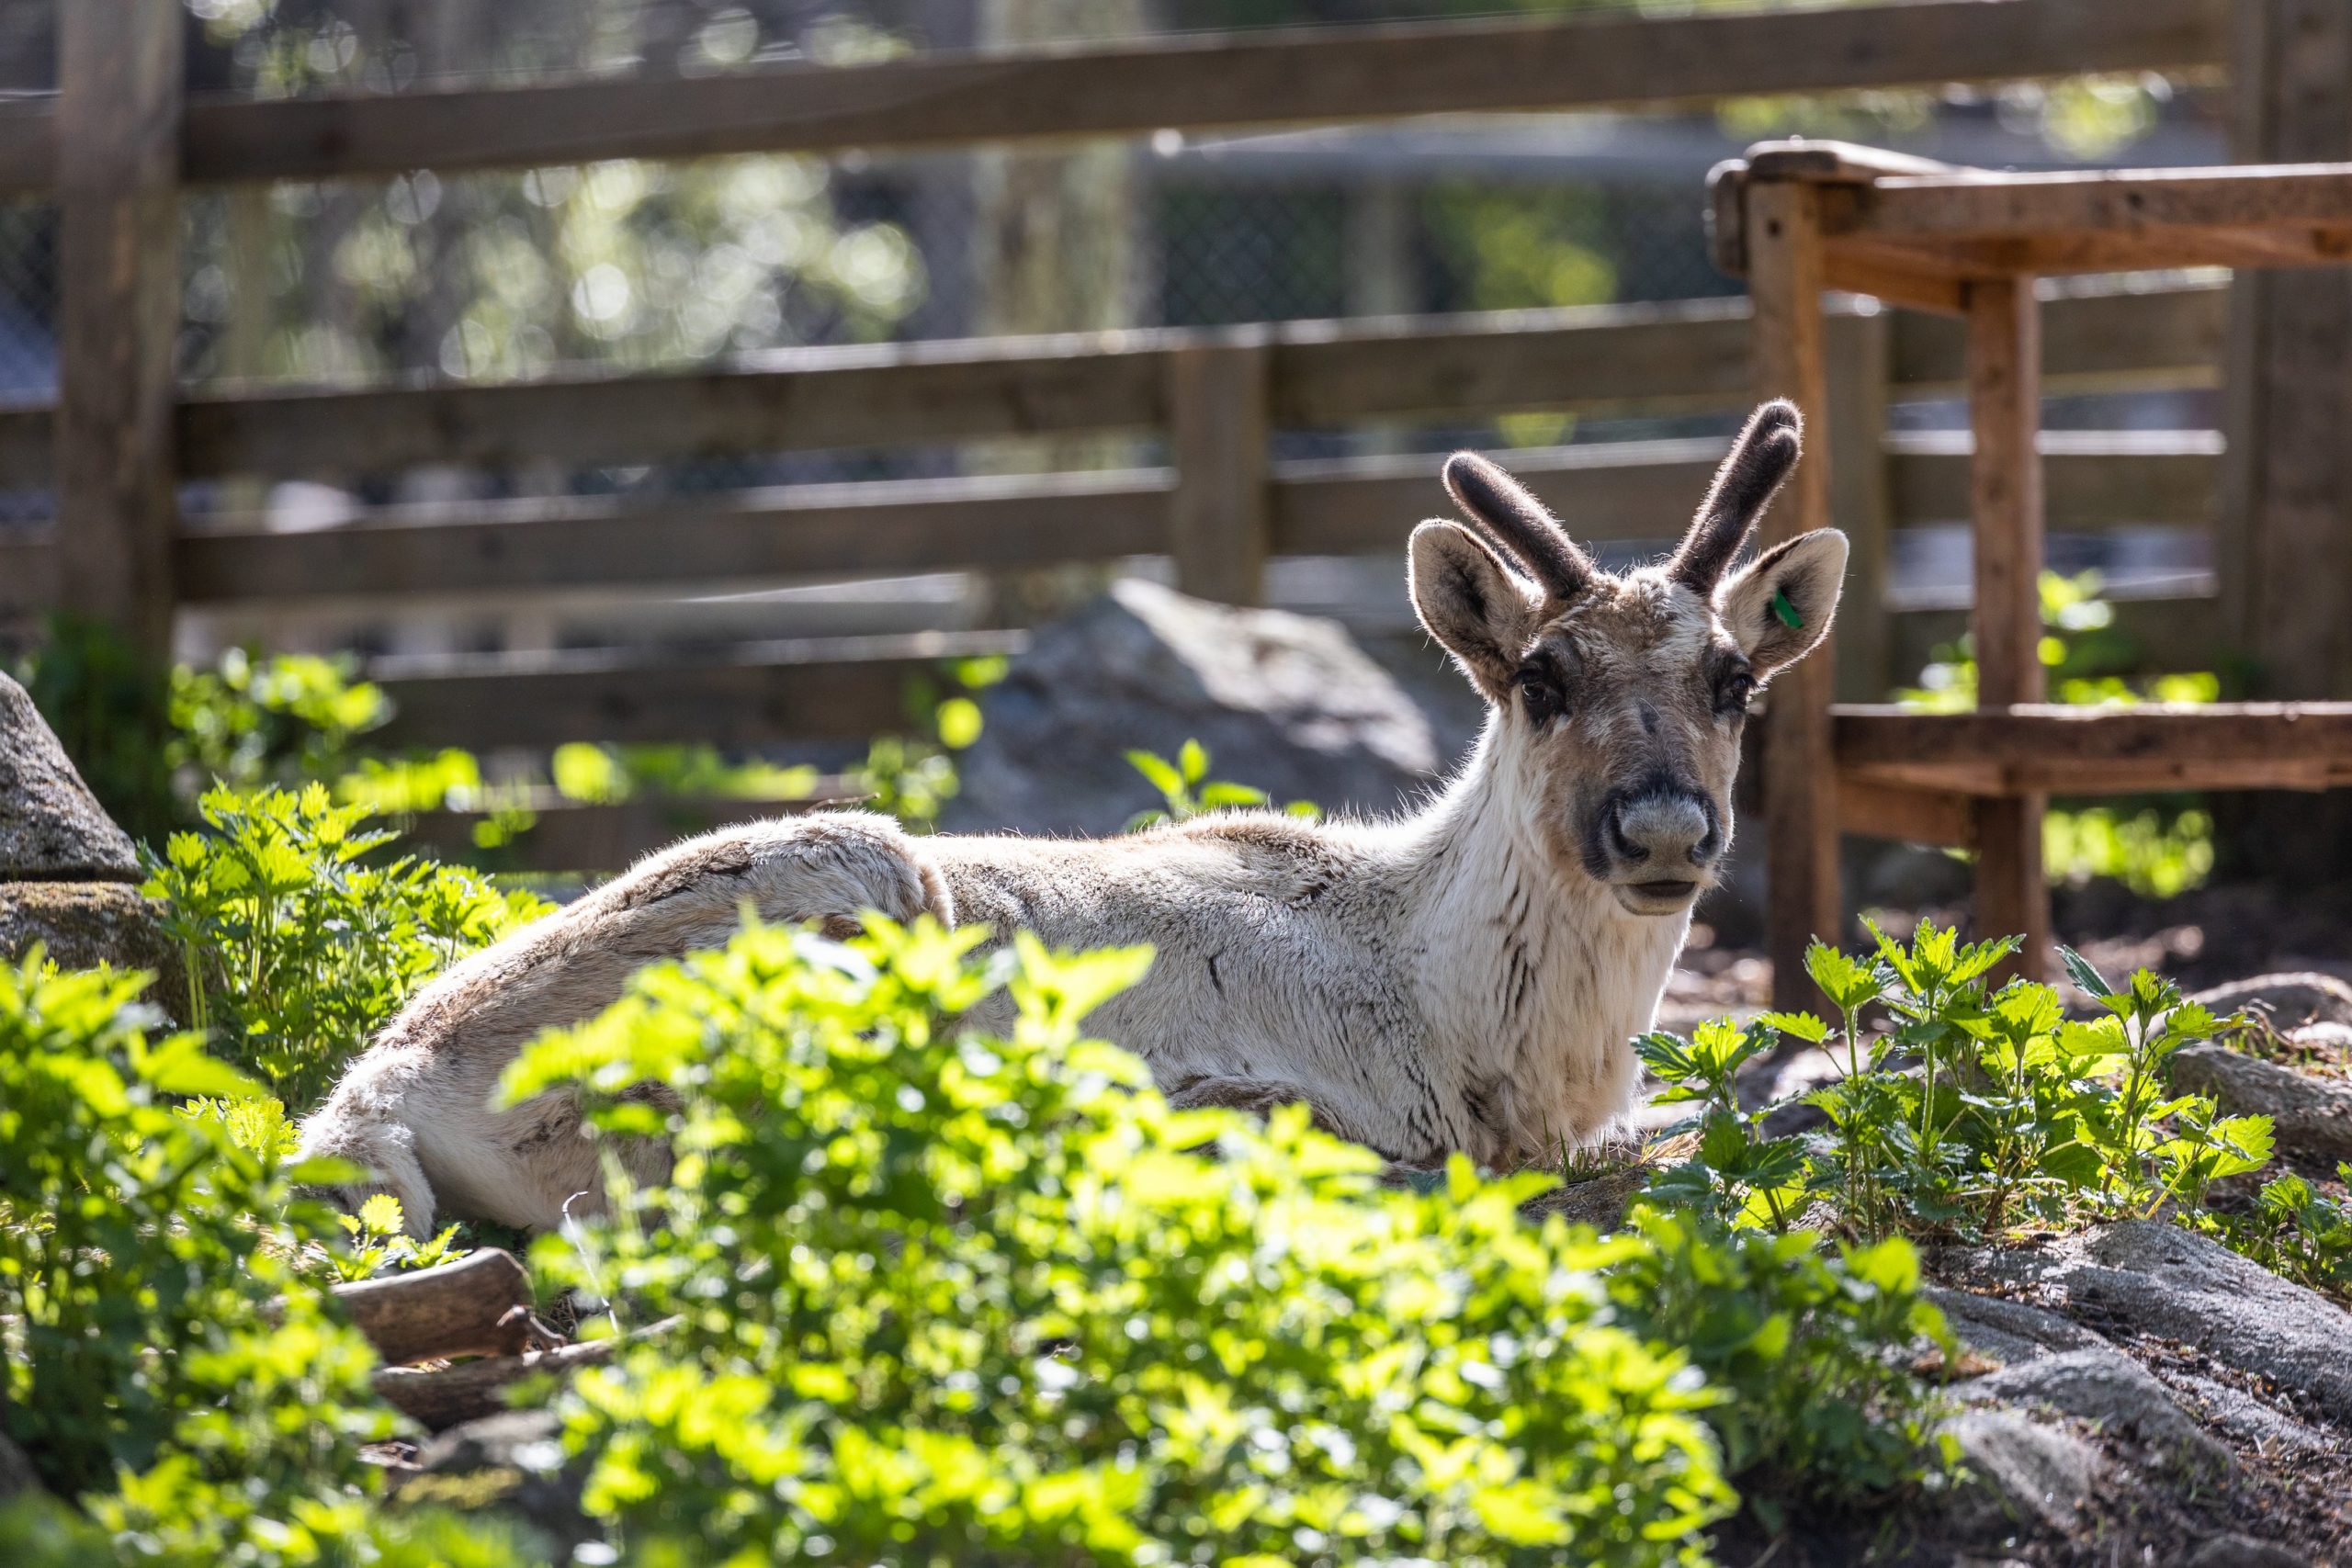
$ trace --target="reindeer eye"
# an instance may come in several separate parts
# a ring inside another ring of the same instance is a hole
[[[1521,701],[1531,723],[1540,726],[1546,724],[1565,712],[1566,699],[1558,686],[1546,675],[1539,671],[1531,671],[1521,673],[1517,683]]]
[[[1756,689],[1756,682],[1750,675],[1743,671],[1733,675],[1722,687],[1719,701],[1719,710],[1726,714],[1745,713]]]

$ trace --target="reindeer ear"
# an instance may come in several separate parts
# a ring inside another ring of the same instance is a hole
[[[1807,533],[1768,550],[1742,569],[1717,591],[1714,601],[1719,617],[1751,662],[1756,679],[1761,681],[1811,651],[1827,634],[1838,602],[1848,554],[1848,538],[1837,529],[1823,528]]]
[[[1493,551],[1466,529],[1452,523],[1430,520],[1416,527],[1409,545],[1409,592],[1423,626],[1450,652],[1472,681],[1491,701],[1506,700],[1521,653],[1533,631],[1536,610],[1530,587],[1504,566]]]

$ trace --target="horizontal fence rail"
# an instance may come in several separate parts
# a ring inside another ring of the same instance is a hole
[[[424,464],[500,468],[532,461],[585,466],[1031,435],[1148,430],[1166,424],[1168,370],[1181,349],[1261,337],[1268,344],[1269,417],[1277,428],[1333,427],[1361,421],[1541,410],[1618,416],[1731,408],[1750,395],[1747,314],[1744,301],[1588,307],[1380,321],[1291,323],[1254,333],[1172,329],[867,347],[789,350],[716,369],[650,375],[578,374],[503,385],[424,384],[347,391],[305,389],[197,391],[178,410],[177,451],[185,477],[368,475]],[[2227,294],[2216,285],[2057,297],[2045,308],[2045,387],[2054,392],[2214,385]],[[1940,321],[1906,313],[1896,317],[1892,379],[1897,397],[1941,395],[1960,385],[1961,340]],[[52,411],[21,404],[0,409],[0,488],[37,488],[50,473]]]
[[[2227,51],[2228,0],[1910,0],[1906,4],[1670,17],[1636,15],[1328,28],[1160,39],[1116,46],[924,56],[853,66],[788,66],[694,78],[604,80],[273,101],[196,101],[187,107],[181,175],[189,183],[285,180],[763,152],[826,152],[1356,122],[1441,114],[1682,107],[1737,96],[1816,93],[2218,66]],[[33,102],[0,113],[0,192],[46,190],[55,184],[54,111]]]

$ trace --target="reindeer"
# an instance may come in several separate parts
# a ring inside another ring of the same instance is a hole
[[[1056,945],[1152,944],[1158,955],[1144,981],[1098,1011],[1095,1027],[1143,1057],[1171,1103],[1261,1110],[1304,1100],[1318,1124],[1406,1165],[1436,1165],[1454,1150],[1499,1168],[1593,1139],[1628,1108],[1636,1073],[1630,1038],[1648,1028],[1698,897],[1718,874],[1732,839],[1732,785],[1752,695],[1827,633],[1839,595],[1848,542],[1832,528],[1807,533],[1729,568],[1800,453],[1798,412],[1774,400],[1749,419],[1672,558],[1621,577],[1600,570],[1531,494],[1488,460],[1460,452],[1443,465],[1443,482],[1471,525],[1425,521],[1410,536],[1409,590],[1421,623],[1489,704],[1484,732],[1455,776],[1410,816],[1317,824],[1263,812],[1228,812],[1101,841],[910,835],[876,814],[826,813],[719,830],[656,853],[614,882],[455,966],[419,994],[356,1061],[304,1131],[306,1150],[366,1165],[421,1234],[443,1213],[545,1229],[575,1200],[602,1201],[598,1156],[568,1095],[492,1110],[497,1078],[526,1041],[609,1006],[639,964],[724,942],[747,905],[769,921],[818,921],[843,935],[864,912],[1033,931]],[[648,1144],[622,1155],[640,1181],[662,1174],[667,1152]]]

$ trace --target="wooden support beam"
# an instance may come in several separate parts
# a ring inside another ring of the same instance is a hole
[[[1917,713],[1892,706],[1840,705],[1833,714],[1838,769],[1848,784],[1945,792],[1983,801],[2041,795],[2090,795],[2254,789],[2320,790],[2352,784],[2352,703],[2230,704],[2094,708],[2041,704],[1996,706],[1950,714]]]
[[[176,518],[173,409],[180,305],[178,187],[184,16],[178,0],[75,0],[59,8],[61,85],[57,119],[61,220],[58,323],[60,403],[54,428],[54,477],[61,526],[58,584],[61,607],[110,626],[144,658],[159,664],[169,653],[174,598],[170,547]]]
[[[2041,637],[2039,579],[2043,561],[2043,502],[2038,444],[2041,411],[2039,317],[2031,277],[2007,277],[1972,283],[1967,292],[1968,377],[1973,450],[1971,462],[1974,606],[1972,621],[1979,674],[1979,701],[1991,705],[2040,702],[2046,694],[2039,651]],[[1979,804],[1973,837],[1977,852],[1975,923],[1980,939],[2013,934],[2026,939],[2013,968],[2030,978],[2041,974],[2051,937],[2049,894],[2043,874],[2041,834],[2046,798],[2030,795]]]
[[[1262,340],[1199,344],[1176,351],[1168,366],[1169,451],[1176,474],[1168,523],[1178,589],[1196,597],[1238,605],[1256,605],[1263,602],[1265,565],[1271,549],[1269,373],[1271,357]]]
[[[1960,792],[1883,782],[1842,773],[1838,781],[1838,806],[1840,826],[1845,834],[1950,848],[1968,848],[1975,827],[1975,800]]]
[[[1892,348],[1892,311],[1882,310],[1836,316],[1826,322],[1826,387],[1831,439],[1829,453],[1829,513],[1850,541],[1847,580],[1836,629],[1836,691],[1844,701],[1871,701],[1884,696],[1893,684],[1887,659],[1890,632],[1887,599],[1894,513],[1886,443]]]
[[[1835,647],[1824,647],[1777,677],[1764,718],[1762,768],[1769,903],[1768,948],[1774,965],[1773,999],[1782,1009],[1804,1006],[1810,987],[1802,965],[1804,948],[1815,937],[1834,944],[1843,938],[1836,770],[1832,759],[1828,710],[1835,685]],[[1822,298],[1823,282],[1819,187],[1792,182],[1759,182],[1749,187],[1745,216],[1757,388],[1758,395],[1791,397],[1804,415],[1807,450],[1779,501],[1764,519],[1759,545],[1765,547],[1831,522],[1829,484],[1835,467]]]

